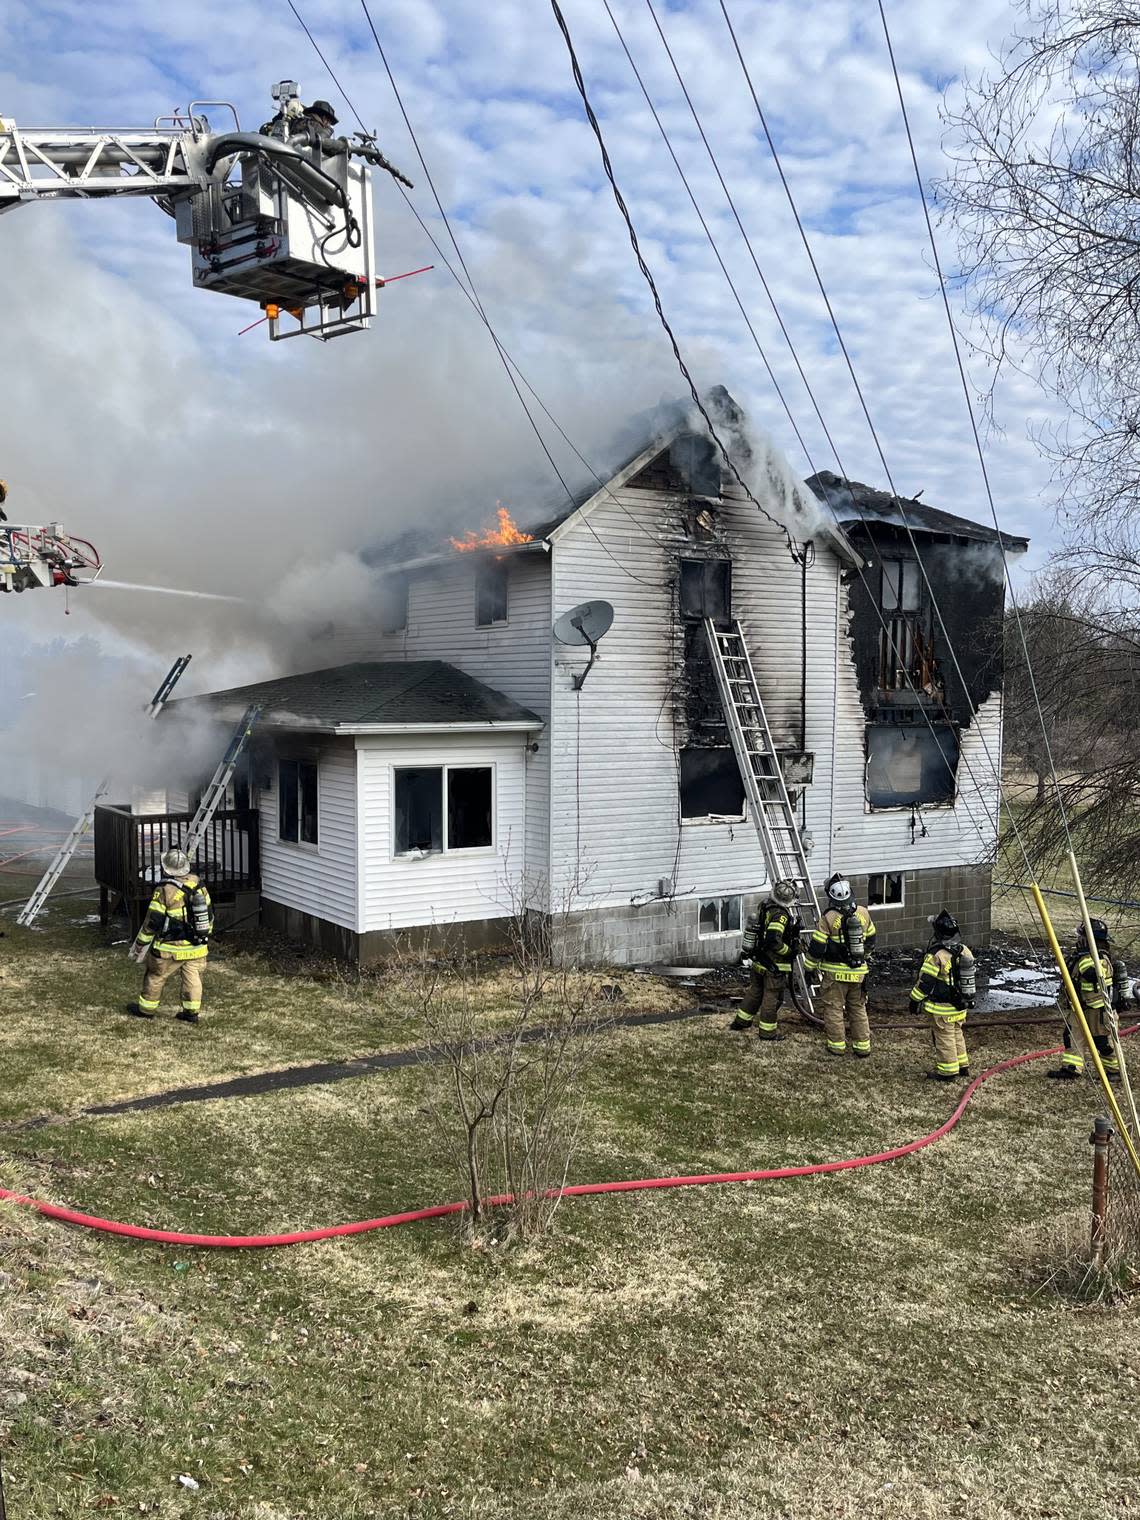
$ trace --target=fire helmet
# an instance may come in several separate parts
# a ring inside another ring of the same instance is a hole
[[[938,914],[930,916],[928,920],[935,937],[940,940],[947,941],[959,936],[959,926],[953,915],[947,909],[942,909]]]
[[[332,125],[336,125],[338,120],[332,107],[328,102],[321,98],[312,102],[308,109],[308,114],[324,117]]]
[[[1102,920],[1092,917],[1090,924],[1096,944],[1101,945],[1107,944],[1111,938],[1107,924]],[[1087,944],[1087,938],[1083,923],[1078,926],[1076,936],[1077,942],[1083,945]]]
[[[849,880],[840,873],[835,873],[826,884],[826,891],[828,899],[837,906],[845,906],[854,900]]]
[[[168,876],[176,878],[188,876],[191,872],[191,862],[186,852],[178,848],[172,848],[161,855],[161,866],[164,873]]]
[[[771,895],[773,901],[780,906],[786,908],[795,907],[799,898],[797,884],[789,879],[780,879],[773,884]]]

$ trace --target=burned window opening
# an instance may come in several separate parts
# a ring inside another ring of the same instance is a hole
[[[872,808],[904,807],[919,804],[953,803],[956,793],[956,775],[959,758],[959,735],[956,727],[948,723],[936,723],[921,727],[895,723],[869,724],[866,729],[866,798]]]
[[[904,905],[904,877],[902,873],[875,873],[868,876],[867,907],[887,907]]]
[[[739,895],[700,900],[698,912],[698,936],[703,939],[741,932],[741,899]]]
[[[439,766],[431,767],[396,767],[394,775],[394,853],[398,856],[411,853],[490,849],[494,842],[494,768],[490,766]]]
[[[476,627],[487,627],[507,622],[509,609],[509,569],[505,560],[489,559],[477,565],[475,588]]]
[[[681,616],[686,619],[701,620],[711,617],[718,627],[727,627],[731,620],[731,561],[726,559],[680,559],[679,603]]]
[[[711,505],[700,500],[692,500],[687,502],[682,512],[682,522],[685,536],[699,543],[714,543],[722,536],[716,511]]]
[[[730,749],[689,746],[681,750],[679,760],[679,787],[682,819],[743,819],[745,810],[744,786],[734,752]]]
[[[383,601],[381,617],[381,632],[385,634],[394,634],[403,632],[407,629],[410,579],[406,573],[398,573],[388,577],[383,587]]]
[[[318,767],[315,762],[292,759],[281,759],[278,763],[278,779],[279,837],[282,841],[318,845]]]

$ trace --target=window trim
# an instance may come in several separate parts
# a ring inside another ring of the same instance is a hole
[[[498,762],[494,760],[453,762],[392,762],[389,807],[390,843],[389,858],[395,861],[416,861],[437,856],[444,857],[452,855],[464,858],[495,856],[498,852],[499,838],[498,803]],[[400,770],[426,770],[439,769],[441,773],[441,835],[443,842],[439,850],[429,850],[423,854],[413,851],[399,851],[396,847],[396,776]],[[491,770],[491,844],[487,846],[451,847],[448,837],[448,774],[453,770],[474,770]]]
[[[277,767],[274,786],[277,818],[277,843],[283,846],[294,848],[313,854],[320,854],[321,826],[320,820],[321,808],[321,766],[319,757],[288,755],[276,755]],[[316,806],[316,829],[317,837],[315,841],[304,840],[300,837],[302,812],[300,778],[298,773],[297,808],[298,839],[289,839],[281,833],[281,769],[283,765],[301,766],[306,765],[312,766],[315,772]]]
[[[736,758],[735,750],[730,747],[688,744],[681,746],[677,753],[677,794],[678,820],[681,827],[734,826],[748,822],[750,811],[746,787],[741,776],[742,800],[742,811],[738,814],[728,814],[714,813],[688,816],[684,814],[681,781],[681,757],[685,750],[722,750],[731,757],[734,765],[739,773],[739,763]]]
[[[868,873],[867,898],[866,906],[873,909],[877,912],[883,912],[899,910],[906,906],[906,873],[902,871],[881,871]],[[873,903],[871,899],[871,879],[877,875],[884,879],[884,887],[887,880],[892,877],[897,877],[900,885],[900,896],[898,901]]]
[[[499,628],[508,626],[510,621],[510,566],[505,558],[490,558],[479,561],[475,566],[475,572],[473,580],[474,598],[473,614],[474,618],[474,625],[477,630]],[[486,622],[479,621],[479,586],[480,576],[488,572],[492,568],[501,574],[505,583],[506,616]]]
[[[744,923],[743,894],[737,893],[724,893],[698,897],[696,905],[697,911],[697,937],[701,940],[721,940],[742,936]],[[738,927],[734,929],[718,929],[710,934],[701,930],[701,918],[702,910],[707,903],[714,902],[718,904],[718,923],[723,919],[723,905],[735,900],[737,904]]]

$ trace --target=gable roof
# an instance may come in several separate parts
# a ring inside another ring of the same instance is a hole
[[[847,481],[830,471],[821,471],[808,479],[807,484],[833,511],[845,530],[851,532],[882,526],[904,532],[908,526],[916,533],[952,537],[997,545],[1000,534],[993,528],[949,513],[912,498],[898,497],[898,505],[892,494],[856,481]],[[1008,550],[1019,553],[1028,549],[1029,539],[1002,532],[1000,536],[1001,545]]]
[[[235,720],[254,702],[262,708],[259,725],[322,732],[341,733],[468,728],[541,729],[545,724],[535,713],[449,663],[437,660],[360,662],[284,677],[171,702],[167,707]]]

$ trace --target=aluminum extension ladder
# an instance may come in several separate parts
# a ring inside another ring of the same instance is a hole
[[[260,705],[252,704],[245,711],[213,776],[202,796],[188,830],[183,848],[192,861],[215,814],[222,802],[237,765],[251,738],[253,727],[261,712]]]
[[[110,783],[109,777],[100,782],[88,807],[78,819],[52,860],[40,881],[16,918],[16,923],[25,926],[31,925],[39,915],[60,877],[73,857],[81,841],[91,828],[97,803],[106,792]],[[153,719],[157,717],[192,658],[189,653],[178,658],[159,686],[145,710],[146,717]]]
[[[727,631],[718,630],[711,618],[705,618],[705,629],[716,679],[727,724],[770,880],[788,879],[795,882],[801,920],[810,930],[821,916],[802,840],[773,740],[750,656],[739,622],[734,620]]]

